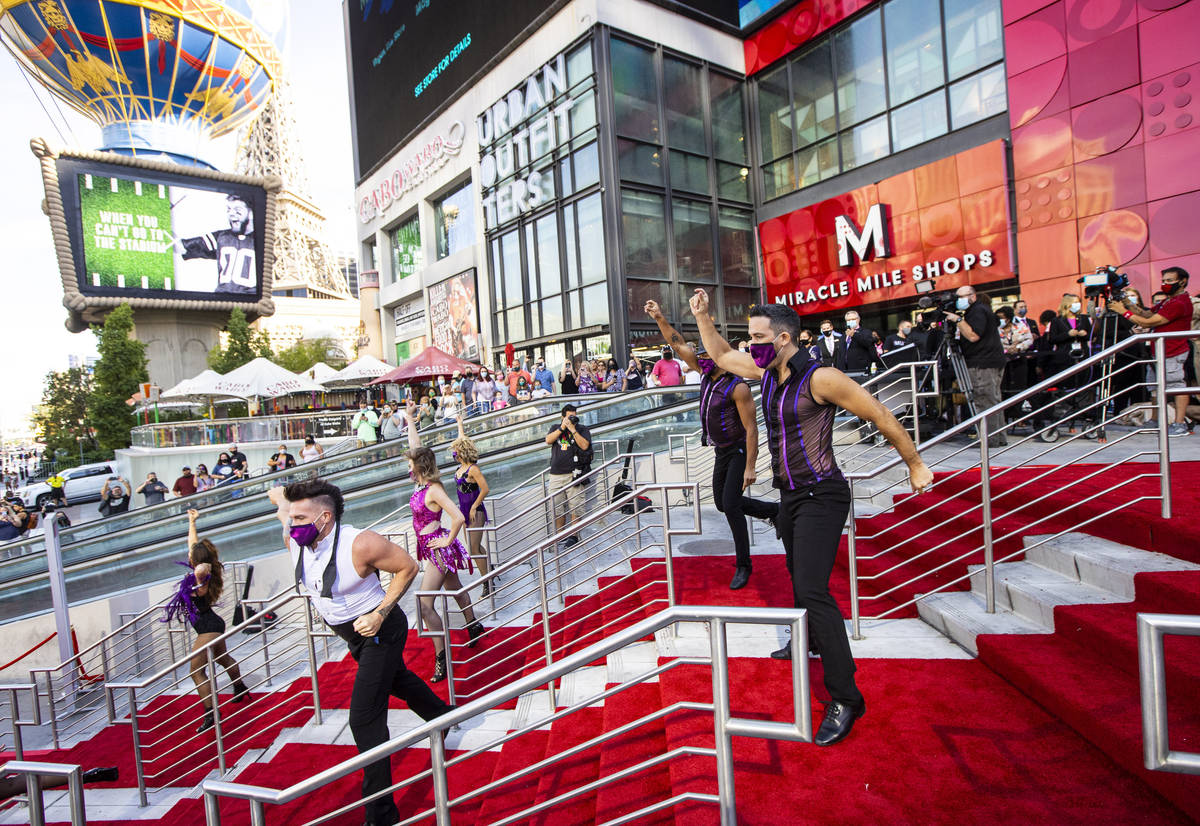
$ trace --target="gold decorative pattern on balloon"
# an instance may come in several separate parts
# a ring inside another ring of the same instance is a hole
[[[149,16],[149,32],[152,37],[165,43],[173,43],[175,40],[175,22],[173,18],[168,15],[161,12],[151,12]]]
[[[213,87],[188,94],[187,99],[191,101],[202,101],[202,109],[213,121],[231,116],[236,111],[236,97],[234,93],[223,87]]]
[[[55,0],[43,0],[37,4],[39,10],[48,27],[53,30],[57,30],[66,31],[70,29],[70,25],[64,13]]]
[[[71,85],[78,91],[82,91],[85,86],[89,86],[99,95],[116,94],[113,83],[129,85],[130,81],[121,71],[90,54],[81,53],[76,51],[65,57]]]

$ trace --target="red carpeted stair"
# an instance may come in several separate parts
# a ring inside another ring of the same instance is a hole
[[[603,788],[596,795],[596,822],[606,822],[672,796],[671,780],[667,764],[660,764]],[[665,721],[657,720],[642,725],[606,744],[602,751],[599,768],[601,776],[610,776],[629,767],[662,754],[667,750]],[[604,731],[612,731],[664,706],[658,682],[633,685],[605,703],[603,725]],[[645,826],[674,822],[668,810],[637,820]]]
[[[1133,603],[1063,606],[1056,608],[1054,635],[987,635],[978,637],[980,659],[1107,754],[1131,774],[1139,777],[1194,818],[1200,821],[1200,777],[1144,769],[1135,617],[1139,612],[1196,613],[1200,604],[1200,572],[1140,573],[1134,578],[1138,596]],[[1200,639],[1193,637],[1167,637],[1165,643],[1170,743],[1173,749],[1195,752],[1200,750]]]

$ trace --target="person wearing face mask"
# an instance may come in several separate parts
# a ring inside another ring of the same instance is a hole
[[[562,395],[576,395],[578,391],[577,381],[575,377],[572,362],[568,361],[563,365],[558,378],[560,385]]]
[[[843,336],[835,331],[831,320],[826,319],[820,323],[820,337],[817,344],[815,345],[820,363],[825,367],[831,367],[844,371],[846,367],[846,349],[842,343]]]
[[[377,440],[376,428],[378,424],[378,416],[369,406],[367,400],[363,399],[359,403],[359,409],[351,419],[350,428],[356,432],[358,447],[362,447],[375,444]]]
[[[873,332],[862,327],[859,314],[852,310],[845,313],[844,318],[846,332],[844,342],[846,350],[844,372],[853,375],[865,375],[870,369],[872,364],[879,364],[879,356],[876,346]]]
[[[701,442],[714,448],[715,455],[711,489],[714,506],[725,515],[734,539],[735,569],[730,588],[735,591],[746,586],[752,571],[747,516],[774,522],[779,512],[779,504],[747,497],[744,492],[757,480],[758,433],[754,400],[744,379],[719,367],[702,349],[694,350],[668,322],[657,303],[652,300],[646,303],[645,311],[685,364],[701,375],[699,415],[701,426]]]
[[[621,389],[624,391],[636,391],[645,388],[645,376],[640,364],[636,358],[632,357],[629,360],[628,365],[622,376],[622,385]]]
[[[466,517],[468,528],[482,528],[488,520],[488,513],[485,501],[490,489],[486,479],[478,465],[479,455],[477,445],[465,433],[462,416],[457,418],[458,438],[451,444],[453,460],[460,464],[455,473],[455,484],[459,508]],[[487,575],[489,568],[488,552],[481,552],[482,530],[467,531],[471,558],[478,567],[481,575]],[[490,580],[484,583],[481,595],[486,598],[490,593]]]
[[[1023,300],[1018,300],[1014,306],[1014,316],[1013,323],[1018,326],[1023,326],[1031,332],[1033,338],[1035,339],[1041,334],[1039,328],[1038,321],[1028,315],[1028,304]]]
[[[671,347],[663,347],[661,353],[661,359],[655,363],[651,373],[656,385],[660,387],[677,386],[683,383],[683,372],[680,363],[676,360]]]
[[[1192,307],[1187,290],[1189,275],[1187,271],[1176,266],[1163,269],[1160,291],[1166,298],[1154,304],[1149,313],[1131,308],[1123,301],[1111,301],[1108,308],[1136,325],[1160,332],[1177,332],[1191,329]],[[1185,387],[1185,364],[1191,353],[1191,344],[1186,338],[1164,340],[1164,350],[1166,358],[1164,377],[1167,391]],[[1174,421],[1168,428],[1168,435],[1174,437],[1187,435],[1187,414],[1188,394],[1178,394],[1173,397]]]
[[[777,522],[784,545],[788,570],[792,578],[794,606],[807,610],[811,646],[822,656],[825,684],[831,698],[813,742],[824,747],[842,741],[865,710],[865,701],[854,680],[855,667],[841,610],[829,591],[829,581],[850,506],[850,488],[835,460],[832,437],[834,416],[839,407],[873,424],[896,448],[908,466],[911,488],[919,493],[934,480],[903,425],[876,398],[839,370],[825,368],[797,348],[800,320],[793,309],[779,304],[755,305],[749,313],[750,355],[733,350],[720,335],[709,313],[707,292],[698,288],[689,302],[705,346],[718,366],[745,379],[761,379],[763,415],[767,426],[774,485],[780,492],[780,510]],[[771,656],[780,659],[790,658],[790,644]]]
[[[947,313],[946,318],[953,326],[970,377],[975,412],[982,412],[1000,403],[1003,374],[1007,361],[1000,338],[999,321],[986,302],[981,300],[973,287],[965,284],[956,291],[956,312]],[[1004,446],[1008,444],[1002,414],[994,413],[987,418],[989,446]]]
[[[913,328],[911,321],[904,319],[898,325],[897,332],[888,336],[884,341],[884,352],[889,352],[915,343],[909,339]]]
[[[360,754],[388,741],[388,702],[391,695],[400,699],[423,720],[431,720],[452,710],[423,680],[406,667],[403,654],[408,635],[408,621],[398,602],[414,581],[419,567],[407,551],[374,531],[358,529],[343,523],[344,500],[340,488],[319,479],[273,488],[267,493],[283,528],[284,543],[291,555],[298,587],[310,595],[313,606],[334,632],[345,641],[357,666],[350,700],[349,727]],[[382,791],[392,784],[391,758],[383,758],[363,768],[363,797]],[[385,794],[364,806],[367,824],[391,824],[401,819],[393,794]],[[380,583],[379,572],[393,574],[386,592]]]
[[[543,389],[549,394],[554,394],[554,375],[546,366],[544,358],[539,358],[536,363],[533,375],[533,380],[536,385]]]
[[[806,353],[815,360],[819,360],[820,357],[816,347],[813,342],[812,334],[807,330],[801,329],[797,342],[801,351]]]
[[[479,379],[474,383],[472,398],[475,413],[481,413],[488,412],[491,408],[491,403],[497,389],[497,384],[492,378],[490,370],[486,367],[480,370]]]

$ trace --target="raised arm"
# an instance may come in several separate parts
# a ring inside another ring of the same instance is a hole
[[[871,421],[897,450],[908,466],[911,486],[914,491],[921,492],[933,482],[932,474],[922,459],[908,433],[891,412],[859,384],[840,371],[832,368],[818,368],[812,375],[810,386],[814,399],[819,403],[835,404],[861,419]]]
[[[284,546],[287,549],[290,538],[289,529],[290,518],[289,503],[284,494],[284,487],[280,486],[276,486],[268,490],[268,497],[271,503],[276,506],[276,517],[282,527]]]
[[[462,439],[466,437],[464,426],[463,412],[459,409],[456,413],[456,419],[458,438]]]
[[[655,321],[662,335],[674,350],[675,354],[681,358],[690,369],[700,372],[695,352],[691,346],[687,344],[681,334],[672,327],[665,317],[656,301],[650,300],[645,303],[644,310],[649,317]]]
[[[414,449],[422,445],[421,443],[416,421],[416,404],[411,399],[406,402],[405,415],[409,439],[409,448]]]
[[[724,370],[749,379],[760,379],[764,371],[755,364],[753,358],[748,354],[732,348],[717,330],[709,312],[709,299],[705,290],[697,288],[689,301],[689,305],[698,325],[702,341],[709,356]]]
[[[374,637],[385,619],[414,581],[419,569],[417,563],[408,552],[374,531],[364,530],[355,538],[352,548],[352,557],[357,570],[365,567],[392,574],[392,579],[379,606],[370,612],[359,617],[354,622],[354,630],[364,637]]]
[[[754,484],[757,479],[756,467],[758,448],[758,434],[756,418],[756,409],[749,387],[743,383],[739,383],[733,393],[733,399],[740,419],[746,433],[746,455],[743,482],[743,490]]]
[[[188,524],[188,547],[190,548],[198,543],[198,534],[196,526],[196,522],[198,518],[198,512],[194,507],[187,510]]]

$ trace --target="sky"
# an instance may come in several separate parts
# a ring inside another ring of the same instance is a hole
[[[3,391],[0,395],[0,433],[23,426],[40,398],[46,373],[67,368],[69,355],[96,355],[95,336],[90,332],[75,334],[66,331],[61,282],[48,219],[40,210],[44,194],[38,162],[28,147],[31,139],[41,136],[56,146],[94,150],[100,144],[100,127],[56,100],[23,72],[8,52],[0,48],[0,114],[0,180],[4,180],[4,197],[0,199],[0,292],[5,312],[0,318],[0,352],[4,353]],[[353,164],[341,0],[299,0],[291,3],[290,36],[282,51],[291,80],[299,136],[314,200],[329,220],[329,239],[335,250],[356,250],[353,202]],[[210,155],[220,168],[232,171],[237,138],[217,140]]]

